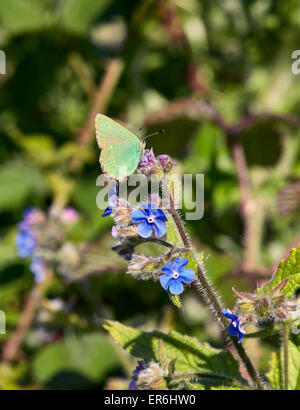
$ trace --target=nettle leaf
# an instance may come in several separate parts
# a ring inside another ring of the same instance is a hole
[[[287,258],[281,261],[277,270],[269,282],[262,287],[257,290],[258,295],[267,295],[278,286],[285,279],[289,278],[288,282],[281,292],[283,294],[288,298],[292,296],[297,288],[300,287],[300,243],[297,248],[292,249]]]
[[[300,347],[295,345],[293,342],[289,341],[288,348],[288,390],[300,390]],[[266,375],[271,385],[274,390],[280,390],[284,389],[284,364],[283,360],[284,356],[283,347],[276,353],[272,353],[272,358],[270,364],[270,370]]]
[[[212,347],[206,343],[200,343],[196,338],[183,335],[175,331],[165,334],[159,331],[147,332],[132,328],[115,321],[106,321],[103,326],[119,344],[135,357],[142,358],[145,362],[154,361],[158,362],[163,366],[160,353],[163,345],[165,358],[169,363],[176,359],[173,363],[175,375],[186,374],[186,373],[197,374],[202,373],[203,377],[196,376],[196,383],[193,387],[198,389],[198,383],[203,386],[233,385],[236,383],[246,385],[239,372],[239,367],[238,362],[234,359],[230,353]],[[186,378],[186,382],[192,383],[193,376],[190,380]]]

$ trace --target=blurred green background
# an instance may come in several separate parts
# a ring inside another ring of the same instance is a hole
[[[228,307],[233,307],[232,285],[239,290],[254,290],[256,283],[267,279],[286,252],[299,239],[300,166],[299,155],[300,77],[291,73],[292,51],[300,48],[300,16],[298,0],[143,0],[0,0],[0,49],[6,53],[6,74],[0,75],[0,228],[0,309],[6,313],[7,334],[0,336],[1,346],[9,338],[18,322],[28,294],[33,287],[33,276],[28,269],[29,261],[19,259],[15,247],[15,234],[24,209],[33,206],[46,210],[55,200],[73,206],[80,212],[80,220],[70,235],[74,243],[91,243],[95,248],[93,265],[80,269],[80,277],[68,278],[56,275],[24,338],[19,355],[13,362],[0,364],[0,388],[79,388],[96,389],[122,387],[134,366],[129,357],[122,353],[101,328],[101,319],[109,318],[147,329],[159,328],[164,331],[174,328],[221,347],[218,330],[191,290],[184,293],[185,313],[179,313],[157,283],[139,282],[126,275],[126,263],[110,251],[110,220],[101,218],[101,211],[96,206],[96,179],[100,170],[93,126],[95,113],[101,112],[123,121],[135,130],[142,126],[145,134],[163,128],[165,133],[146,142],[158,154],[167,153],[179,162],[182,173],[205,173],[205,211],[203,220],[189,222],[187,226],[199,250],[205,251],[208,272]],[[250,351],[262,370],[266,369],[270,351],[270,341],[266,340],[260,345],[248,341]]]

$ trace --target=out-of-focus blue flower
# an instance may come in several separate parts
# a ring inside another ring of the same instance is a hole
[[[184,290],[182,282],[187,284],[194,281],[194,274],[193,270],[185,267],[188,263],[188,259],[184,258],[175,258],[174,263],[169,262],[160,270],[165,274],[160,276],[160,282],[162,286],[165,290],[169,289],[170,293],[174,295],[181,294]]]
[[[19,231],[24,231],[29,230],[30,226],[32,222],[32,216],[34,213],[34,208],[30,207],[28,207],[23,211],[22,218],[21,222],[18,225]]]
[[[113,188],[109,190],[108,198],[108,202],[109,206],[106,208],[101,216],[104,217],[111,215],[113,209],[116,205],[117,195],[118,191],[118,187],[116,183],[113,186]]]
[[[32,261],[30,265],[30,269],[31,271],[34,275],[34,279],[36,283],[40,283],[45,279],[46,273],[46,265],[42,258],[38,257],[33,257]]]
[[[132,378],[130,383],[129,386],[129,390],[139,390],[136,385],[137,380],[140,372],[146,369],[146,363],[145,363],[142,361],[138,361],[138,365],[134,371],[133,372]]]
[[[19,230],[19,232],[16,237],[16,244],[17,250],[19,257],[24,258],[31,256],[34,251],[36,247],[36,241],[35,236],[34,236],[28,228],[27,231],[23,225],[23,229]]]
[[[132,213],[131,218],[132,222],[139,224],[137,227],[139,235],[144,238],[150,237],[153,230],[157,238],[165,235],[166,231],[166,224],[167,218],[164,213],[161,209],[156,209],[153,204],[143,204],[142,207],[144,209],[137,209]]]
[[[228,333],[232,336],[238,336],[238,343],[240,343],[246,331],[241,327],[240,322],[238,315],[237,315],[233,313],[228,309],[223,309],[221,314],[232,321],[228,327]]]

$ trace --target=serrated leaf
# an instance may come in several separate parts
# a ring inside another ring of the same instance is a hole
[[[205,373],[210,375],[209,385],[220,385],[219,377],[224,377],[242,382],[244,382],[239,372],[238,362],[234,359],[230,353],[212,347],[206,343],[200,343],[196,338],[183,335],[175,331],[165,334],[159,331],[145,332],[124,325],[118,322],[112,321],[106,321],[103,327],[110,333],[113,338],[135,357],[141,358],[145,361],[155,361],[159,362],[160,358],[159,351],[160,341],[162,339],[168,361],[176,360],[175,364],[176,374],[189,373]]]
[[[291,250],[287,258],[281,261],[277,270],[269,282],[265,284],[262,288],[257,289],[257,294],[261,296],[270,294],[281,282],[288,278],[289,278],[288,282],[281,292],[283,294],[288,298],[292,296],[297,288],[300,287],[300,244],[298,247]]]
[[[296,346],[293,342],[289,341],[288,344],[288,386],[289,390],[300,390],[300,350],[299,346]],[[272,354],[270,365],[270,370],[266,375],[271,385],[274,390],[280,390],[284,389],[284,366],[283,357],[284,359],[283,346],[278,352]]]

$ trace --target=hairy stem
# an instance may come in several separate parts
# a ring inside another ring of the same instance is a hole
[[[289,341],[289,326],[285,324],[283,326],[283,352],[284,372],[284,390],[288,390],[289,382],[289,359],[288,355],[289,355],[288,349]]]
[[[210,373],[204,373],[200,372],[198,373],[194,373],[178,374],[173,376],[171,380],[175,380],[187,378],[195,378],[197,377],[202,378],[215,379],[227,382],[234,385],[242,387],[246,387],[250,388],[248,386],[243,384],[237,380],[233,379],[233,378],[216,374]]]
[[[209,302],[208,304],[216,318],[221,325],[222,330],[226,329],[228,324],[224,316],[222,316],[222,307],[218,296],[211,286],[205,274],[198,263],[197,270],[197,277],[195,280],[196,287],[200,294],[204,293]],[[241,344],[240,345],[235,337],[229,336],[231,341],[234,346],[250,377],[259,390],[265,390],[259,376],[254,367],[245,350]],[[178,230],[185,247],[193,251],[192,246],[183,226],[180,218],[174,206],[174,200],[170,192],[168,183],[164,177],[162,183],[165,193],[169,199],[170,212],[173,218]],[[197,260],[195,253],[194,255],[195,260]]]

